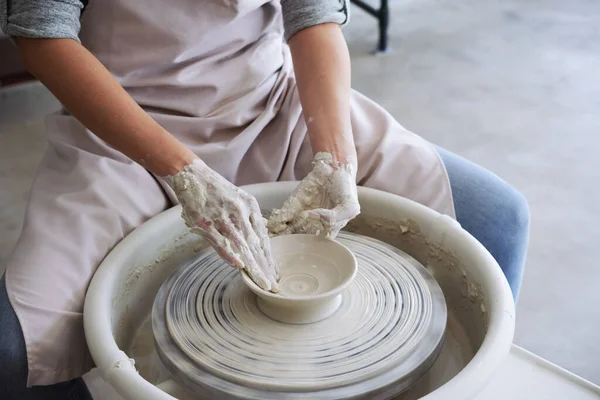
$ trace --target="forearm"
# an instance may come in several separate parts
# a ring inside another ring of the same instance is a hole
[[[45,85],[70,112],[85,126],[96,135],[113,147],[159,176],[172,175],[180,171],[196,157],[193,153],[143,111],[99,61],[80,44],[70,39],[35,39],[15,38],[24,62],[30,72]]]
[[[350,114],[350,60],[347,46],[339,25],[334,23],[329,23],[314,26],[300,31],[290,38],[289,43],[292,55],[298,90],[313,152],[327,152],[332,154],[335,160],[345,162],[348,156],[354,157],[356,152],[352,134]]]

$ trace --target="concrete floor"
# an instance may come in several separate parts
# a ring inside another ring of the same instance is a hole
[[[369,55],[376,39],[376,28],[373,20],[355,7],[351,23],[345,30],[352,53],[354,87],[381,103],[409,129],[492,170],[522,191],[529,200],[532,213],[531,244],[517,317],[516,343],[600,385],[600,343],[597,333],[600,329],[600,291],[596,290],[600,281],[599,247],[600,162],[600,33],[600,3],[593,0],[528,0],[404,0],[392,2],[391,53],[384,56]],[[36,84],[0,91],[0,226],[4,234],[0,237],[0,271],[18,236],[29,188],[44,148],[43,115],[59,106],[51,96]]]

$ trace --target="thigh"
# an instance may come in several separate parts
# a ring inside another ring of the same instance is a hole
[[[26,350],[18,319],[9,301],[6,290],[5,277],[0,278],[0,398],[5,399],[15,398],[15,388],[20,386],[24,390],[27,377],[27,367]]]
[[[420,137],[402,127],[395,119],[380,106],[355,91],[351,99],[352,127],[358,158],[358,170],[357,179],[359,185],[392,193],[415,201],[441,213],[455,217],[450,186],[443,163],[432,145]]]
[[[438,148],[439,153],[443,161],[449,176],[455,207],[457,219],[461,226],[481,242],[494,257],[502,269],[508,281],[515,298],[517,298],[521,284],[528,243],[529,231],[529,210],[527,202],[523,195],[506,182],[491,172],[463,158],[444,149]]]
[[[28,371],[26,347],[17,316],[9,301],[6,289],[5,275],[0,280],[0,399],[43,400],[61,400],[65,399],[92,400],[85,384],[81,378],[51,386],[27,388],[26,384]]]
[[[166,196],[154,178],[140,166],[105,145],[71,118],[65,117],[53,121],[49,128],[55,134],[49,135],[50,144],[33,185],[22,232],[16,247],[8,261],[6,274],[8,295],[18,317],[27,348],[28,370],[28,384],[33,385],[46,385],[78,377],[94,364],[87,351],[83,329],[82,309],[87,287],[98,265],[110,249],[131,230],[169,205]]]

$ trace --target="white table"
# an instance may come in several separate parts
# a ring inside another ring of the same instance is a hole
[[[583,400],[600,399],[600,387],[549,362],[520,347],[513,345],[509,355],[486,388],[477,396],[476,400]]]

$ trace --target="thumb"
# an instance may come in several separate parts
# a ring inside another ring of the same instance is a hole
[[[329,225],[335,225],[341,223],[346,223],[356,217],[360,212],[360,206],[358,202],[353,200],[349,200],[338,205],[332,209],[318,209],[310,210],[310,212],[314,217],[318,216],[321,220]]]

